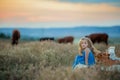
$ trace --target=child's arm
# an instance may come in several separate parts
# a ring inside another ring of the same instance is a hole
[[[86,48],[85,51],[85,64],[88,65],[88,56],[90,51],[89,48]]]

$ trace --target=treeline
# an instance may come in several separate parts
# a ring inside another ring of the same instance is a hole
[[[0,38],[9,39],[10,37],[10,35],[7,35],[3,33],[0,33]]]
[[[30,40],[31,41],[39,40],[40,39],[36,38],[25,36],[21,36],[21,38],[19,39],[28,41]],[[3,39],[10,39],[12,37],[8,34],[2,33],[0,33],[0,38]]]

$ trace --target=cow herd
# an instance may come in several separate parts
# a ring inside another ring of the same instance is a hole
[[[104,33],[95,33],[85,36],[86,37],[90,38],[93,43],[99,43],[104,42],[107,46],[108,44],[108,36],[109,38],[108,34]],[[72,36],[66,36],[62,38],[58,38],[56,39],[53,37],[42,37],[38,40],[41,41],[55,41],[59,43],[71,43],[71,45],[74,41],[74,37]],[[12,45],[17,45],[20,38],[20,31],[18,30],[13,30],[12,37]]]
[[[94,43],[99,43],[104,42],[107,46],[108,44],[108,36],[109,38],[108,34],[104,33],[95,33],[85,36],[86,37],[90,38],[94,45]],[[40,42],[45,41],[55,41],[59,43],[69,43],[73,44],[74,38],[73,36],[67,36],[65,37],[56,39],[56,41],[54,37],[43,37],[39,39]],[[102,54],[96,55],[95,55],[97,62],[104,63],[106,63],[107,65],[107,63],[111,65],[112,64],[116,63],[116,61],[109,59],[109,54],[103,53]],[[12,45],[17,45],[19,41],[20,37],[20,33],[19,30],[13,30],[12,37]]]

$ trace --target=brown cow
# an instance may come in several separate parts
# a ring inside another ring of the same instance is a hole
[[[15,29],[14,31],[13,29],[12,38],[12,45],[15,45],[16,44],[17,46],[18,42],[19,38],[20,40],[20,32],[19,31]]]
[[[107,46],[108,44],[108,35],[105,33],[95,33],[91,34],[87,36],[86,37],[90,38],[93,43],[93,44],[97,42],[97,43],[104,42]]]
[[[74,40],[74,37],[72,36],[67,36],[63,38],[60,38],[56,41],[59,43],[71,43],[72,44]]]

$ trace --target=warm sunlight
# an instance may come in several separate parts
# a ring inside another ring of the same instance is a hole
[[[22,26],[26,25],[30,25],[31,23],[31,21],[34,25],[39,23],[46,22],[46,24],[44,27],[49,25],[51,25],[47,23],[53,23],[51,24],[57,23],[55,22],[62,24],[60,23],[64,23],[66,24],[70,22],[71,26],[74,22],[74,24],[79,25],[105,25],[105,26],[110,24],[111,25],[119,25],[120,18],[119,13],[120,15],[120,7],[113,6],[109,4],[105,3],[99,3],[101,4],[93,3],[80,3],[64,2],[56,0],[20,0],[19,1],[13,0],[4,0],[0,1],[0,19],[1,27],[5,26],[10,27],[4,23],[7,23],[12,26],[15,24],[19,24]],[[61,25],[59,26],[63,26],[65,25]],[[39,25],[41,25],[40,23]],[[57,26],[56,24],[55,26]]]

